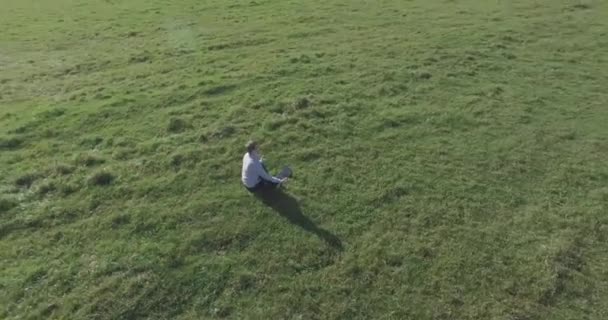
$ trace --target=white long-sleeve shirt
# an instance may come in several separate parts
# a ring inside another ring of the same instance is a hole
[[[277,183],[281,183],[281,180],[268,174],[263,167],[261,162],[258,156],[254,153],[250,154],[249,152],[243,156],[242,177],[242,182],[246,187],[251,188],[255,187],[262,179],[273,182]]]

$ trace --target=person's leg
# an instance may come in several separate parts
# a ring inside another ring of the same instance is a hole
[[[260,189],[271,189],[275,188],[280,184],[275,182],[274,182],[262,179],[258,185],[262,188]],[[270,175],[271,175],[263,161],[260,162],[264,170]]]
[[[262,179],[258,185],[262,189],[274,189],[278,187],[280,183],[278,183]],[[270,175],[271,175],[263,161],[260,161],[261,164],[263,169]],[[284,178],[287,176],[282,176],[280,175],[285,173],[281,172],[279,176],[276,176],[280,179]],[[289,174],[291,174],[290,171],[289,169]]]
[[[246,187],[246,189],[250,192],[254,194],[274,189],[278,186],[278,183],[276,183],[262,179],[258,184],[251,188]]]
[[[270,174],[264,162],[265,161],[260,161],[261,164],[263,169],[265,169],[263,170],[267,172],[266,173]]]

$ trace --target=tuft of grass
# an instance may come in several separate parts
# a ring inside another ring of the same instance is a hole
[[[430,72],[426,71],[419,70],[411,73],[414,79],[421,80],[428,80],[432,78],[432,74]]]
[[[572,6],[573,9],[582,10],[587,10],[592,8],[590,7],[592,7],[590,3],[587,3],[587,1],[579,0],[578,3],[577,3],[573,5]]]
[[[210,135],[212,138],[219,139],[227,138],[231,136],[237,132],[236,128],[232,126],[225,126],[211,133]]]
[[[38,195],[43,196],[53,192],[57,190],[57,186],[55,182],[56,181],[49,180],[45,180],[38,184],[35,191]]]
[[[308,97],[301,97],[297,99],[296,99],[293,105],[297,110],[304,109],[310,107],[312,103]]]
[[[64,108],[51,108],[53,109],[46,110],[37,115],[39,116],[38,117],[44,120],[49,120],[51,119],[60,117],[66,114],[67,110]]]
[[[78,184],[71,182],[63,182],[65,183],[60,183],[57,187],[57,189],[62,196],[67,196],[72,194],[78,191],[80,188]]]
[[[131,219],[129,215],[123,214],[119,214],[111,219],[111,227],[114,228],[118,228],[130,223]]]
[[[38,172],[28,172],[19,176],[15,181],[15,185],[19,187],[23,187],[28,188],[37,180],[43,176]]]
[[[9,197],[0,196],[0,213],[8,212],[8,211],[17,206],[18,206],[18,202],[16,199]]]
[[[115,176],[111,173],[105,170],[98,170],[91,175],[88,180],[89,185],[96,186],[105,186],[109,185],[115,180]]]
[[[76,169],[72,166],[67,164],[61,163],[54,165],[51,169],[52,172],[58,175],[68,175],[74,172],[75,170]]]
[[[103,164],[106,160],[100,156],[96,154],[90,153],[82,153],[77,156],[76,157],[74,161],[77,165],[79,165],[87,167],[91,167]]]
[[[171,133],[179,133],[184,131],[189,128],[189,124],[183,119],[182,118],[172,117],[169,121],[167,128],[167,131]]]
[[[103,142],[103,138],[98,136],[93,136],[95,137],[89,137],[82,139],[80,143],[82,147],[94,148],[101,144]]]
[[[0,137],[0,150],[12,150],[17,149],[23,145],[24,141],[22,138],[16,137],[12,136],[14,137]]]

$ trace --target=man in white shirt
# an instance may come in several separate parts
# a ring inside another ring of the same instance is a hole
[[[265,167],[259,150],[258,145],[255,141],[249,141],[246,146],[247,151],[243,157],[242,176],[242,184],[251,192],[262,191],[260,190],[275,188],[279,186],[288,179],[286,178],[281,178],[270,175]]]

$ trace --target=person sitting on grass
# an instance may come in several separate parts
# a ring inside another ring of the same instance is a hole
[[[242,176],[242,182],[249,192],[254,192],[261,191],[279,187],[283,183],[287,180],[287,177],[276,177],[269,174],[263,162],[262,156],[261,156],[258,144],[254,141],[249,141],[246,146],[247,151],[243,157]]]

